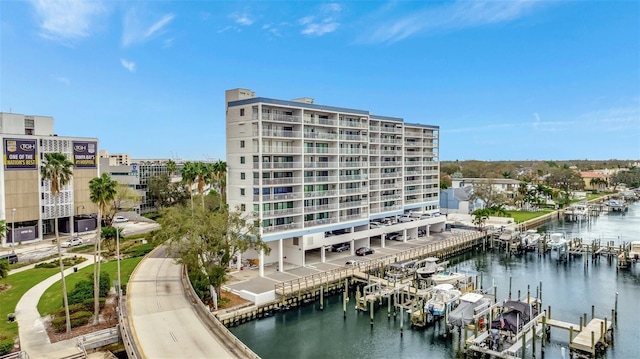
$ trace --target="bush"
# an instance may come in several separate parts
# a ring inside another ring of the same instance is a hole
[[[70,315],[82,311],[88,311],[93,312],[94,308],[94,303],[93,298],[77,304],[69,305],[69,309]],[[65,316],[65,312],[64,307],[61,307],[50,313],[53,317]],[[99,303],[101,309],[105,307],[106,299],[104,298],[100,298]]]
[[[150,252],[155,248],[154,243],[150,242],[148,242],[148,243],[135,246],[133,246],[127,249],[122,253],[126,254],[131,257],[140,257],[144,256]]]
[[[94,313],[87,311],[80,311],[70,315],[71,328],[73,328],[87,324]],[[66,330],[66,319],[64,315],[59,317],[55,317],[51,322],[52,326],[56,332],[61,332]]]
[[[14,345],[14,341],[11,339],[2,339],[4,340],[0,340],[0,356],[2,356],[8,354],[13,349]]]
[[[86,302],[92,302],[94,298],[93,289],[94,291],[93,281],[87,280],[82,280],[77,283],[71,292],[68,296],[68,301],[70,306],[76,304],[80,304]],[[103,298],[107,296],[111,286],[111,282],[109,274],[106,272],[101,272],[99,290],[99,297]]]
[[[54,268],[58,266],[59,265],[55,263],[55,261],[53,262],[39,263],[35,265],[35,268]]]

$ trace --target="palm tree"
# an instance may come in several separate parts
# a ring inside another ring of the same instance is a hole
[[[197,190],[201,197],[201,204],[204,209],[204,190],[206,183],[210,183],[211,171],[208,165],[202,162],[196,162],[195,165],[195,172],[196,176],[195,181],[197,185]]]
[[[42,179],[50,181],[50,192],[54,199],[54,227],[59,259],[59,263],[62,282],[63,300],[65,309],[66,321],[66,330],[68,334],[71,331],[71,327],[67,293],[61,249],[59,238],[58,217],[58,198],[62,188],[71,181],[73,174],[72,168],[74,164],[66,158],[62,153],[55,152],[45,154],[43,163],[40,168]]]
[[[5,220],[0,220],[0,243],[2,242],[2,238],[3,240],[6,236],[8,229],[7,225]],[[12,240],[13,242],[13,237]]]
[[[186,162],[183,167],[181,172],[182,182],[186,184],[188,188],[190,196],[192,211],[193,209],[193,192],[192,188],[197,176],[195,163],[190,162]]]
[[[222,208],[223,202],[223,195],[225,195],[226,185],[226,169],[227,165],[225,161],[219,160],[213,164],[213,177],[216,183],[220,196],[220,208]]]
[[[91,201],[98,206],[98,227],[96,233],[96,242],[94,246],[94,325],[99,325],[99,319],[100,303],[99,298],[100,268],[100,261],[97,259],[100,255],[101,249],[102,217],[107,211],[111,203],[115,198],[117,194],[118,181],[112,180],[108,173],[103,173],[102,176],[91,179],[89,183],[90,197]]]
[[[169,173],[170,178],[172,178],[174,175],[177,168],[176,163],[172,160],[168,160],[166,164],[167,169]]]

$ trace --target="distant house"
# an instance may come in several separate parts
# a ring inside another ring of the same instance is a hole
[[[470,198],[471,192],[471,187],[465,187],[461,188],[450,188],[440,191],[440,212],[446,214],[456,213],[461,214],[471,214],[475,209],[483,207],[480,200],[472,202]]]
[[[496,190],[503,193],[507,194],[511,194],[516,193],[518,189],[522,182],[518,180],[513,179],[495,178],[491,179],[485,178],[452,178],[452,188],[457,188],[472,187],[477,184],[490,184]]]
[[[603,172],[604,171],[585,171],[580,173],[585,184],[585,189],[588,190],[602,191],[607,189],[609,185],[611,175]]]

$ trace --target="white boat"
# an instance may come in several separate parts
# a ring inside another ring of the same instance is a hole
[[[491,305],[491,299],[485,298],[482,294],[476,293],[468,293],[460,297],[460,303],[450,314],[447,320],[449,325],[456,327],[461,327],[473,323],[476,312]]]
[[[434,316],[441,316],[445,314],[445,312],[450,312],[452,308],[461,296],[461,292],[455,288],[452,284],[439,284],[433,288],[433,293],[431,298],[425,303],[424,310]]]
[[[445,271],[439,271],[439,272],[431,276],[431,278],[437,285],[442,284],[455,284],[462,283],[466,282],[467,277],[464,274],[455,272]]]
[[[630,243],[629,258],[630,259],[640,260],[640,241],[634,241]]]
[[[563,247],[566,243],[570,242],[564,237],[566,236],[562,233],[550,233],[548,241],[547,239],[547,244],[550,248],[555,249],[556,249]]]
[[[542,236],[534,229],[530,229],[532,230],[527,230],[522,237],[522,244],[524,248],[536,246],[539,240]]]
[[[417,275],[421,278],[425,279],[430,277],[434,274],[439,270],[438,264],[437,262],[439,259],[435,257],[428,257],[423,260],[424,266],[419,267],[416,271]]]

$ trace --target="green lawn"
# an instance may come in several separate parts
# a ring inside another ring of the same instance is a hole
[[[7,291],[0,294],[0,338],[4,335],[10,338],[15,338],[18,334],[18,327],[17,322],[10,323],[6,320],[8,313],[14,313],[17,304],[20,299],[27,291],[40,282],[53,275],[60,275],[59,268],[35,268],[11,275],[4,279],[0,280],[0,284],[8,284],[12,287]]]
[[[44,316],[59,308],[63,307],[62,291],[61,287],[62,285],[59,280],[45,291],[38,304],[38,310],[41,315]],[[81,269],[76,273],[73,273],[66,277],[67,292],[71,292],[75,285],[77,283],[83,279],[87,279],[93,282],[93,270],[94,266],[91,265]],[[143,257],[131,258],[120,260],[121,270],[121,277],[123,284],[127,283],[132,272]],[[101,264],[101,271],[109,273],[111,281],[117,280],[117,262],[116,260]]]
[[[510,217],[514,218],[515,223],[521,223],[526,221],[532,219],[543,216],[544,215],[553,212],[553,210],[542,210],[537,212],[519,211],[508,211],[508,217]]]

